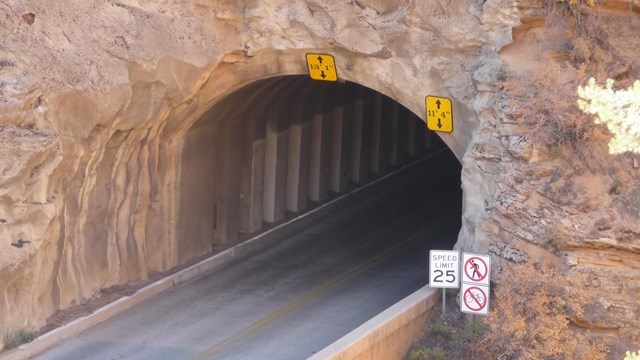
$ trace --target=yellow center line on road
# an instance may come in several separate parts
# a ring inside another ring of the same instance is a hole
[[[423,237],[440,229],[451,223],[453,216],[441,216],[433,220],[432,225],[424,229],[418,233],[396,244],[390,248],[363,263],[311,290],[300,297],[287,303],[256,321],[210,347],[204,351],[195,355],[191,360],[199,360],[210,359],[215,355],[242,341],[248,337],[256,333],[270,324],[280,319],[298,309],[332,289],[362,273],[392,256],[404,250],[418,241],[423,239]]]

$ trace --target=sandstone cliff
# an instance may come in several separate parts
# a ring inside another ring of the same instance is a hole
[[[612,154],[607,145],[613,135],[602,125],[594,125],[593,116],[584,114],[577,106],[577,87],[586,83],[589,76],[603,83],[608,78],[617,79],[619,88],[629,86],[640,77],[637,59],[637,31],[640,20],[631,3],[605,2],[595,9],[584,8],[585,16],[579,24],[571,19],[560,19],[547,8],[529,3],[521,12],[522,25],[514,28],[514,42],[501,50],[501,57],[507,65],[502,76],[501,93],[492,93],[493,109],[480,116],[483,126],[473,147],[465,156],[463,171],[480,173],[490,178],[495,190],[484,201],[485,212],[475,221],[463,227],[458,246],[463,248],[478,246],[503,261],[524,262],[545,262],[566,269],[566,276],[587,279],[575,285],[587,287],[599,305],[594,305],[584,325],[601,334],[615,335],[619,343],[638,340],[639,303],[633,294],[640,292],[640,205],[637,200],[640,183],[640,155],[634,153]]]
[[[354,1],[210,1],[129,0],[113,1],[21,0],[0,4],[0,129],[2,170],[0,185],[0,337],[21,328],[39,329],[54,311],[100,296],[100,290],[114,285],[145,280],[150,273],[166,271],[187,261],[178,254],[191,240],[176,236],[180,197],[180,155],[186,131],[216,101],[247,84],[266,77],[307,73],[303,55],[310,50],[336,54],[340,76],[384,93],[424,118],[424,95],[441,94],[453,97],[459,119],[454,134],[442,136],[463,163],[464,213],[458,248],[492,253],[498,259],[517,261],[542,258],[594,276],[594,292],[608,309],[598,320],[601,327],[612,329],[622,327],[627,335],[637,326],[638,302],[629,297],[638,290],[640,219],[627,207],[638,177],[637,156],[603,157],[599,160],[613,165],[612,171],[592,173],[584,164],[571,169],[571,158],[550,159],[535,141],[530,128],[516,121],[501,93],[501,81],[525,79],[523,70],[548,67],[550,62],[563,60],[558,49],[568,41],[559,33],[544,57],[517,59],[518,51],[535,51],[545,46],[543,21],[532,4],[512,0]],[[594,71],[601,77],[620,64],[628,78],[638,77],[637,54],[623,51],[637,37],[620,35],[618,31],[636,32],[638,17],[627,1],[625,6],[605,14],[603,22],[614,28],[609,39],[621,59]],[[195,244],[189,253],[194,257],[210,252],[213,248]],[[600,153],[604,140],[593,145],[593,153]],[[571,195],[556,194],[567,186]],[[583,56],[592,52],[586,43]]]

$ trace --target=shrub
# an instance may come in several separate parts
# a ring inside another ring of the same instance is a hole
[[[431,321],[430,326],[431,332],[437,336],[443,338],[449,338],[451,337],[452,329],[449,325],[446,324],[443,320],[439,318],[436,318]]]
[[[624,360],[640,360],[640,350],[636,353],[637,352],[633,352],[627,351]]]
[[[547,16],[547,22],[557,25],[567,23],[570,18],[573,22],[577,33],[580,35],[597,40],[604,43],[604,39],[597,14],[594,10],[598,1],[594,0],[546,0]]]
[[[594,78],[589,78],[587,85],[578,87],[579,100],[578,105],[584,113],[597,115],[596,124],[605,124],[609,130],[614,135],[609,144],[609,153],[614,154],[626,152],[640,153],[640,81],[636,81],[633,85],[626,89],[614,90],[613,86],[615,81],[611,79],[607,80],[604,86],[597,85]]]
[[[503,85],[507,113],[517,120],[520,124],[531,127],[531,140],[536,145],[546,147],[549,158],[556,158],[563,155],[566,149],[576,150],[588,143],[590,133],[594,127],[590,116],[580,111],[577,104],[578,97],[575,90],[580,82],[579,78],[567,78],[565,69],[557,65],[553,65],[543,71],[534,71],[526,74],[526,81],[505,81]]]
[[[33,331],[21,330],[8,336],[5,342],[5,349],[9,350],[16,348],[21,345],[31,342],[37,338],[37,333]]]
[[[489,330],[482,338],[482,344],[486,344],[484,358],[495,358],[502,356],[524,360],[531,359],[604,359],[608,351],[604,346],[592,340],[583,332],[574,330],[576,322],[585,320],[585,306],[589,303],[588,288],[571,284],[566,277],[556,272],[553,268],[531,264],[518,264],[505,267],[500,277],[505,280],[497,286],[496,294],[490,314],[484,319]],[[579,279],[578,275],[574,273],[573,278]]]
[[[407,356],[407,360],[446,360],[446,355],[444,351],[441,347],[436,346],[432,348],[423,348],[414,350]]]
[[[454,342],[459,345],[463,345],[472,342],[477,339],[487,331],[487,326],[481,321],[470,320],[465,323],[464,328],[460,332],[456,333],[453,337]]]

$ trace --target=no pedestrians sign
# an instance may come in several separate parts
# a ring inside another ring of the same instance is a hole
[[[491,260],[490,256],[467,253],[463,253],[462,260],[463,265],[462,278],[462,282],[485,285],[489,286],[490,276],[490,268]]]

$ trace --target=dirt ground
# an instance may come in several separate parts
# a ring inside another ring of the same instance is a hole
[[[461,312],[456,292],[447,292],[446,313],[442,315],[442,308],[441,303],[436,306],[428,317],[422,329],[422,331],[408,352],[406,359],[411,360],[466,359],[473,359],[471,348],[474,341],[482,335],[486,330],[479,317]]]

